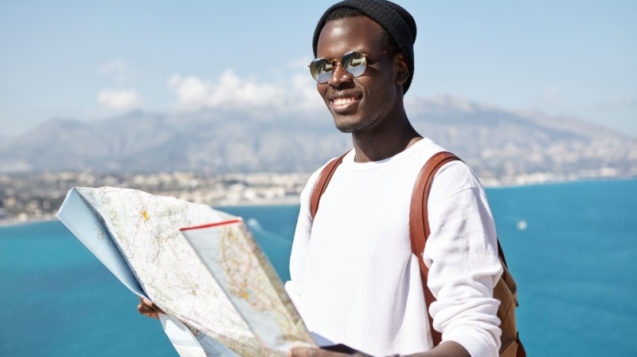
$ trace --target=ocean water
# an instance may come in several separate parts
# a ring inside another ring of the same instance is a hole
[[[519,287],[518,327],[529,356],[637,356],[637,180],[581,182],[487,190],[502,246]],[[118,282],[61,223],[54,221],[0,228],[0,322],[0,356],[177,356],[157,321],[142,317],[136,313],[137,298]],[[269,207],[224,207],[219,209],[244,217],[283,281],[289,278],[287,266],[298,206],[273,206]]]

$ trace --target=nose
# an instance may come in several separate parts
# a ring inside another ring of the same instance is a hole
[[[328,82],[329,86],[338,87],[343,83],[352,81],[353,77],[350,73],[345,70],[343,66],[339,63],[335,63],[333,69],[332,74]]]

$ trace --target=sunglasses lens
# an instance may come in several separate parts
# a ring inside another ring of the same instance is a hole
[[[363,74],[366,68],[366,59],[363,53],[357,51],[353,51],[345,54],[342,59],[342,64],[344,69],[350,73],[353,77],[357,77]]]
[[[310,67],[310,71],[313,77],[320,83],[326,83],[329,79],[332,73],[333,67],[332,63],[328,60],[324,58],[317,58],[311,62]]]
[[[357,77],[363,74],[366,68],[366,58],[363,53],[356,51],[345,53],[340,62],[344,69],[354,77]],[[317,58],[312,61],[309,66],[311,74],[315,80],[316,80],[320,83],[327,83],[332,75],[334,68],[333,62],[325,58]]]

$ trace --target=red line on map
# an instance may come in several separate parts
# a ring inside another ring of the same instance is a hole
[[[196,226],[190,227],[180,228],[180,231],[184,231],[191,230],[207,228],[213,227],[238,223],[242,222],[242,220],[240,219],[233,219],[229,220],[212,223]]]

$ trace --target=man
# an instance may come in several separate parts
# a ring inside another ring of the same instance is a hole
[[[423,258],[429,269],[428,286],[437,299],[426,312],[417,258],[411,253],[409,231],[409,214],[411,195],[416,177],[427,159],[444,149],[418,134],[411,125],[404,108],[403,96],[408,89],[414,74],[413,44],[416,36],[416,25],[410,14],[398,5],[382,0],[348,0],[336,4],[327,10],[316,27],[313,44],[316,59],[310,66],[319,93],[333,117],[337,128],[352,135],[353,147],[336,171],[322,197],[316,216],[312,220],[309,208],[310,197],[321,169],[311,176],[301,196],[301,207],[290,260],[291,281],[286,283],[286,288],[311,332],[335,344],[341,344],[366,354],[377,356],[413,354],[419,356],[497,356],[500,342],[499,320],[496,315],[499,302],[493,298],[493,289],[503,270],[498,260],[495,228],[483,189],[475,176],[464,163],[457,161],[445,165],[436,175],[428,201],[431,232]],[[290,356],[336,356],[341,354],[323,350],[299,348],[291,351]],[[434,328],[442,332],[442,344],[432,349],[427,313],[433,316]]]
[[[423,258],[429,270],[427,285],[437,299],[426,312],[417,258],[410,252],[409,215],[411,195],[416,177],[425,162],[436,153],[445,149],[418,134],[409,122],[402,98],[410,86],[414,71],[413,45],[416,35],[416,25],[411,15],[398,5],[384,0],[347,0],[331,6],[318,21],[313,40],[314,60],[310,66],[319,93],[333,117],[337,129],[352,135],[353,149],[345,156],[321,198],[320,207],[313,220],[310,214],[309,201],[320,169],[312,175],[301,195],[301,207],[290,260],[291,281],[286,283],[286,289],[311,332],[329,344],[347,346],[363,355],[385,356],[395,354],[421,356],[497,356],[500,343],[499,321],[496,315],[499,302],[493,298],[493,289],[503,270],[498,259],[495,227],[482,187],[470,169],[460,161],[448,163],[437,173],[428,200],[428,217],[431,231]],[[320,349],[297,348],[288,352],[291,357],[339,356],[344,354]],[[442,332],[442,343],[433,349],[427,314],[432,314],[435,329]],[[141,302],[139,312],[150,315],[154,312],[150,302]]]

